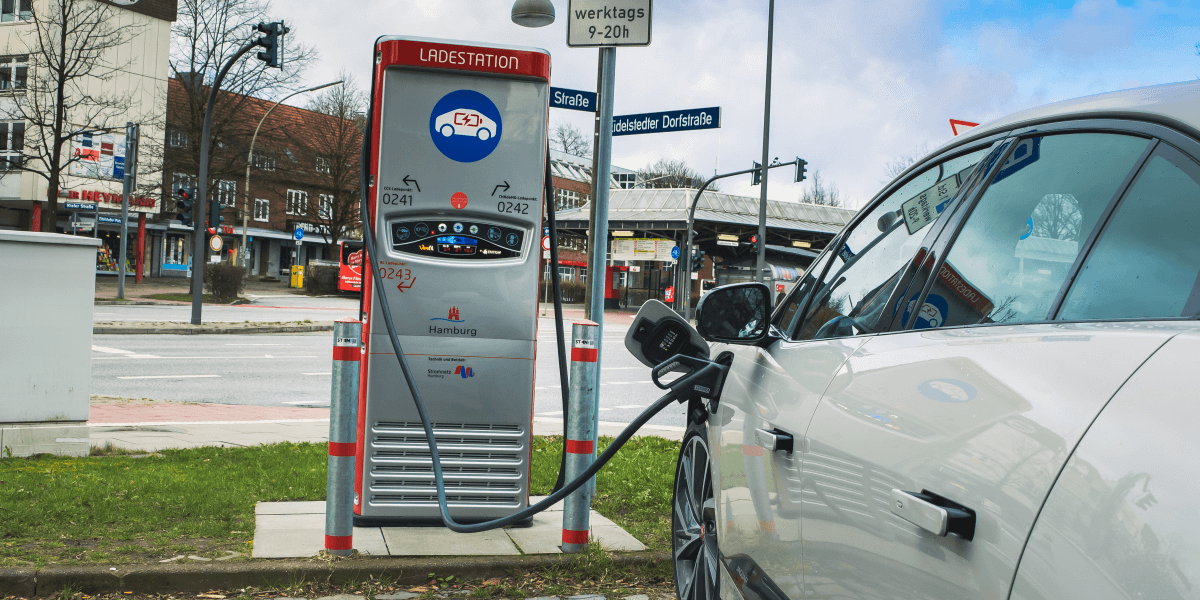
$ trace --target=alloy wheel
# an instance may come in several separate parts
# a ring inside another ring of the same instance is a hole
[[[688,437],[681,449],[674,486],[672,529],[674,575],[677,597],[681,600],[715,600],[719,595],[719,578],[716,521],[709,452],[702,429]]]

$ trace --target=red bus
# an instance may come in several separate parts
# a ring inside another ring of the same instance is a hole
[[[361,292],[364,257],[363,244],[359,242],[342,240],[338,242],[340,251],[338,289],[344,291]]]

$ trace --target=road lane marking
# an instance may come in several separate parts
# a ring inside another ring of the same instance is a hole
[[[208,375],[159,375],[137,376],[120,376],[116,379],[160,379],[183,378],[213,378],[222,377],[219,375],[212,374]]]
[[[318,355],[262,355],[240,356],[170,356],[140,355],[133,354],[111,357],[97,357],[92,360],[121,360],[137,358],[153,358],[165,360],[196,359],[231,359],[235,360],[250,359],[277,359],[300,358],[318,358]]]
[[[648,368],[643,366],[636,367],[602,367],[601,370],[626,370],[639,369],[643,369]]]
[[[686,427],[647,424],[642,426],[642,429],[659,430],[663,431],[680,432],[686,431]],[[563,424],[563,419],[559,418],[545,417],[536,417],[532,420],[536,423]],[[630,423],[599,421],[598,425],[602,426],[629,427]]]
[[[616,409],[645,409],[648,405],[617,405],[609,408]]]
[[[308,372],[306,373],[300,373],[303,375],[314,375],[318,376],[323,375],[330,375],[333,373],[331,372]]]
[[[133,354],[133,351],[118,349],[92,345],[91,347],[92,351],[110,354]]]
[[[263,343],[227,343],[226,346],[291,346],[291,344],[285,344]]]

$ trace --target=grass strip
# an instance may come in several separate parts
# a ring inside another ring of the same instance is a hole
[[[245,448],[209,447],[167,450],[149,455],[127,455],[118,450],[97,456],[75,458],[44,455],[28,458],[0,458],[0,566],[153,562],[182,554],[210,558],[226,556],[230,551],[249,554],[255,524],[254,509],[256,502],[322,500],[325,496],[327,449],[326,443],[284,443]],[[629,531],[651,550],[669,550],[669,506],[674,465],[679,443],[654,437],[633,438],[598,476],[594,508]],[[555,480],[560,459],[561,437],[534,437],[531,490],[534,495],[548,494]],[[604,437],[601,450],[612,440]]]

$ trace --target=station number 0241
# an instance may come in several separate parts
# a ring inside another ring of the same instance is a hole
[[[397,205],[412,206],[414,202],[412,194],[383,193],[381,196],[382,203],[386,205]]]

